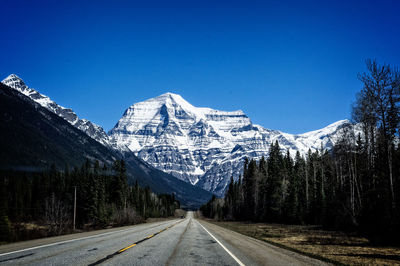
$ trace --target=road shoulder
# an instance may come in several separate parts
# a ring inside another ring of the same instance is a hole
[[[2,245],[0,245],[0,256],[6,253],[37,247],[42,246],[50,245],[62,242],[71,241],[93,237],[129,230],[135,228],[140,228],[141,226],[145,226],[151,224],[160,224],[165,223],[172,220],[168,220],[166,221],[162,221],[138,224],[134,225],[125,226],[106,229],[96,230],[84,232],[69,234],[59,236],[49,237],[31,240],[11,243]]]
[[[285,264],[294,265],[330,265],[325,262],[299,254],[295,252],[280,248],[260,240],[252,238],[219,226],[199,219],[196,220],[199,222],[209,230],[217,237],[224,242],[235,248],[247,256],[258,265],[287,265]]]

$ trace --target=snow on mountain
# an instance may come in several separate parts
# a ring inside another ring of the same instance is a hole
[[[336,140],[340,129],[352,124],[346,120],[339,121],[322,129],[298,135],[289,134],[274,130],[267,129],[255,124],[241,111],[226,112],[212,109],[195,107],[186,101],[179,95],[171,93],[166,93],[157,97],[135,104],[128,108],[115,126],[109,133],[112,144],[126,146],[143,160],[155,167],[194,185],[199,186],[218,195],[223,195],[231,175],[237,180],[243,169],[243,162],[245,157],[259,159],[263,156],[268,155],[270,143],[278,141],[283,151],[288,150],[293,156],[298,151],[304,156],[309,149],[314,150],[332,147]]]
[[[13,74],[2,81],[2,83],[22,93],[49,110],[63,118],[73,125],[104,145],[122,152],[133,152],[147,163],[180,179],[222,196],[232,175],[236,181],[242,172],[244,157],[259,159],[263,156],[268,156],[270,144],[278,140],[283,152],[289,151],[293,157],[298,150],[304,156],[309,149],[314,150],[323,148],[328,149],[336,142],[341,128],[351,126],[349,120],[341,120],[322,129],[302,134],[295,135],[268,129],[254,124],[241,110],[228,112],[205,108],[194,107],[179,95],[171,93],[166,93],[157,97],[135,104],[128,108],[108,136],[101,127],[85,119],[80,119],[71,109],[60,106],[48,97],[29,87],[17,76]]]
[[[92,138],[96,140],[106,146],[110,146],[109,138],[103,128],[85,119],[80,119],[71,109],[63,107],[59,105],[46,96],[33,89],[28,87],[21,78],[14,74],[12,74],[2,81],[2,83],[22,93],[52,112],[65,119],[71,124],[77,128],[84,132]]]

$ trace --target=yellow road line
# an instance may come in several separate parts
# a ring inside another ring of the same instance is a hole
[[[151,238],[156,235],[157,235],[163,231],[164,231],[182,222],[183,220],[176,223],[175,223],[168,227],[163,229],[159,232],[151,235],[134,243],[107,256],[93,263],[89,264],[89,266],[93,266],[98,265],[112,258],[117,255],[118,255],[127,250]]]
[[[173,224],[172,225],[165,228],[159,231],[159,232],[148,236],[144,239],[140,240],[137,242],[131,245],[119,250],[119,251],[115,252],[118,254],[123,252],[135,246],[139,243],[143,242],[144,240],[149,239],[162,232],[167,230],[171,228],[177,224],[181,222],[180,220],[180,222]]]
[[[126,250],[135,246],[136,246],[136,244],[132,244],[132,245],[126,247],[118,251],[118,253],[120,253]]]

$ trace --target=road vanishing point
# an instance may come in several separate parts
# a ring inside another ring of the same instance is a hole
[[[121,228],[117,228],[34,240],[9,244],[0,246],[0,265],[6,265],[139,265],[269,265],[327,265],[325,263],[266,243],[201,220],[195,219],[192,212],[188,212],[186,218],[143,224]]]

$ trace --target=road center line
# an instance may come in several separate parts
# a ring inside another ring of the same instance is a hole
[[[137,227],[133,227],[135,228],[124,229],[110,232],[85,237],[67,240],[53,243],[42,245],[24,249],[19,250],[5,253],[0,254],[0,257],[8,255],[36,249],[47,247],[64,244],[67,243],[83,240],[94,238],[116,233],[137,229]]]
[[[112,258],[117,255],[118,255],[135,246],[157,235],[164,231],[169,229],[178,224],[182,222],[183,221],[179,221],[161,230],[160,231],[146,237],[132,244],[113,253],[97,261],[90,264],[88,265],[90,266],[94,266],[102,263]]]
[[[219,244],[233,259],[241,266],[245,266],[245,264],[244,264],[231,252],[212,234],[199,222],[197,221],[204,230]]]

